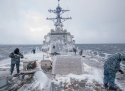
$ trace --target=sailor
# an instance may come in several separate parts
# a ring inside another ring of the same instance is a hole
[[[36,52],[35,48],[34,50],[33,48],[32,53],[35,54]]]
[[[75,53],[75,56],[77,51],[76,49],[77,48],[73,48],[73,52]]]
[[[56,56],[57,52],[56,51],[56,47],[57,46],[53,45],[52,50],[52,55],[55,56]]]
[[[13,51],[15,52],[10,53],[9,57],[11,58],[11,66],[10,71],[12,76],[14,69],[14,68],[16,64],[17,74],[21,73],[20,72],[19,68],[20,64],[20,58],[23,58],[23,56],[20,52],[19,48],[17,48]]]
[[[117,53],[109,57],[105,63],[104,64],[104,86],[105,88],[109,88],[111,90],[117,90],[117,87],[115,85],[115,80],[116,74],[118,71],[122,74],[124,74],[124,72],[120,69],[120,65],[121,61],[125,61],[125,55],[121,53]]]
[[[83,52],[82,48],[79,52],[79,55],[82,56]]]

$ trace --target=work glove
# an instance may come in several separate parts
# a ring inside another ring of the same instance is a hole
[[[119,72],[122,74],[124,74],[124,73],[120,68]]]

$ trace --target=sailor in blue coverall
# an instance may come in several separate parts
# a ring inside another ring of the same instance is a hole
[[[116,74],[118,71],[122,74],[124,74],[124,72],[120,69],[120,65],[121,61],[125,61],[125,55],[120,53],[116,53],[118,54],[115,54],[109,57],[105,63],[104,64],[104,84],[105,88],[108,88],[108,86],[110,90],[116,90],[117,88],[115,86],[115,80]]]
[[[23,58],[23,56],[20,52],[18,48],[17,48],[13,51],[15,52],[10,53],[9,57],[11,58],[11,68],[10,71],[12,76],[14,69],[14,68],[16,64],[17,73],[21,72],[20,71],[19,69],[20,63],[20,58]]]

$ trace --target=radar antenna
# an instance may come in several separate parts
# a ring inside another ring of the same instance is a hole
[[[54,18],[47,18],[47,20],[52,20],[54,22],[55,30],[61,29],[62,31],[63,29],[63,23],[61,23],[65,21],[73,18],[69,17],[62,17],[61,15],[66,12],[71,10],[65,10],[60,7],[60,0],[58,0],[58,5],[56,9],[52,10],[53,9],[47,10],[51,13],[57,14],[56,15],[56,17]]]

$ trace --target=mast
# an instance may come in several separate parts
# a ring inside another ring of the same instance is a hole
[[[57,32],[62,31],[63,31],[63,22],[67,20],[72,19],[71,17],[62,17],[61,15],[66,12],[71,10],[65,10],[60,7],[60,0],[58,0],[58,5],[56,9],[52,10],[53,9],[47,10],[51,13],[57,14],[56,15],[56,17],[54,18],[47,18],[47,20],[52,20],[54,23],[55,29]]]

